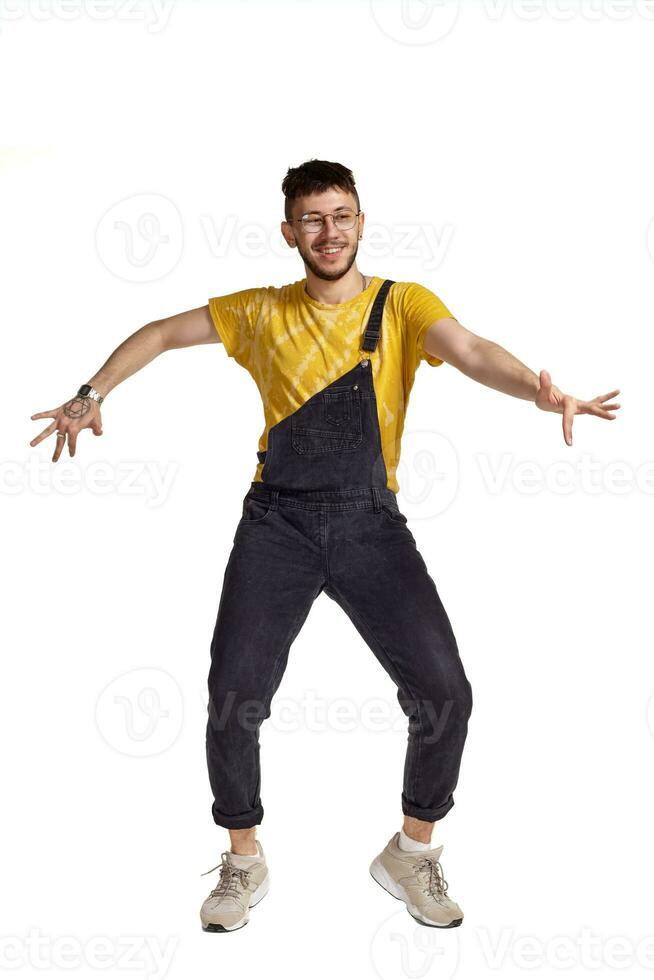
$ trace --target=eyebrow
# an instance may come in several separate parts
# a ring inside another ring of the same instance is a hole
[[[351,207],[348,205],[342,205],[334,209],[334,211],[347,210],[351,210]],[[322,216],[324,213],[316,209],[312,209],[303,213],[308,214],[319,214]]]

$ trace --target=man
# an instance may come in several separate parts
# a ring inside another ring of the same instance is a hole
[[[448,892],[440,860],[443,845],[431,846],[434,825],[451,809],[473,700],[451,624],[397,501],[397,467],[406,410],[415,372],[422,360],[435,367],[447,361],[474,380],[562,415],[565,443],[572,445],[572,419],[579,413],[612,420],[616,390],[587,402],[562,394],[544,369],[538,376],[504,349],[464,328],[434,293],[419,284],[361,275],[355,261],[365,222],[352,172],[340,164],[314,159],[288,171],[284,179],[285,217],[280,229],[289,247],[299,249],[307,278],[285,286],[253,288],[211,298],[208,305],[148,324],[124,341],[75,397],[54,411],[32,415],[56,419],[31,442],[32,446],[56,431],[55,463],[67,442],[72,457],[81,428],[102,434],[100,404],[110,390],[165,350],[218,342],[255,379],[264,403],[265,427],[259,441],[256,466],[226,567],[212,643],[206,744],[214,823],[229,830],[230,849],[222,853],[219,882],[200,908],[205,931],[233,931],[248,923],[249,911],[268,891],[268,869],[256,829],[264,817],[260,795],[259,732],[286,667],[289,649],[321,590],[341,605],[395,684],[410,725],[402,795],[403,826],[370,865],[371,876],[424,924],[439,927],[459,926],[464,913]]]

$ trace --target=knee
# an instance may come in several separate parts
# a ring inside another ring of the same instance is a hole
[[[208,729],[214,734],[227,732],[245,735],[257,733],[263,721],[270,713],[269,702],[233,689],[225,690],[215,686],[210,692],[208,707]]]
[[[466,719],[471,716],[473,704],[473,698],[472,687],[462,667],[457,687],[461,710],[465,714]]]
[[[455,674],[451,685],[452,697],[456,704],[460,716],[466,720],[470,717],[472,710],[473,703],[472,688],[461,663]]]
[[[398,696],[403,709],[413,724],[419,729],[433,732],[453,729],[458,730],[467,723],[472,711],[473,699],[471,685],[461,664],[457,669],[446,673],[440,671],[424,678],[424,682],[413,697],[407,697],[405,692],[399,691]]]
[[[424,717],[423,723],[427,722],[431,728],[453,725],[458,728],[466,723],[471,714],[472,708],[472,691],[471,686],[465,674],[457,674],[455,678],[450,678],[447,683],[441,686],[431,687],[426,690],[421,699],[421,711]]]

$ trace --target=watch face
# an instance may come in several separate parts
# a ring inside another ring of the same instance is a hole
[[[81,386],[78,392],[79,397],[80,396],[86,396],[90,393],[92,385],[86,384]]]

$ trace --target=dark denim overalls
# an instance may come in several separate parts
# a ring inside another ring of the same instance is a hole
[[[266,453],[259,454],[263,482],[251,481],[226,567],[212,643],[206,744],[214,823],[229,829],[260,825],[264,813],[260,793],[259,728],[270,715],[271,700],[280,683],[292,644],[317,597],[322,591],[341,606],[397,686],[398,701],[410,721],[401,802],[403,813],[428,821],[440,820],[452,807],[473,696],[462,664],[452,626],[393,491],[388,490],[369,355],[377,346],[386,296],[393,281],[385,280],[376,296],[363,338],[359,363],[269,430]]]

